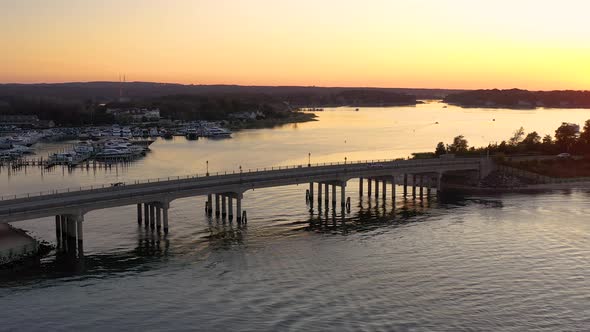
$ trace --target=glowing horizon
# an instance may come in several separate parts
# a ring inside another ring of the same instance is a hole
[[[533,90],[590,89],[590,48],[586,41],[590,28],[586,21],[586,13],[590,11],[590,4],[580,0],[563,0],[558,2],[523,0],[517,1],[499,0],[486,4],[465,0],[417,0],[398,3],[388,0],[347,1],[325,0],[321,1],[223,0],[119,0],[92,1],[88,0],[23,0],[0,4],[0,27],[5,51],[0,53],[0,83],[117,81],[120,73],[125,73],[128,81],[201,84],[396,87],[463,89],[492,88],[520,88]]]

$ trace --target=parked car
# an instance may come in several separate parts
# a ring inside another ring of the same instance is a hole
[[[566,159],[571,158],[571,154],[567,153],[561,153],[557,155],[557,158],[562,159]]]

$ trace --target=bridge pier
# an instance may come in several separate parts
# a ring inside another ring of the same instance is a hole
[[[155,228],[155,205],[152,201],[152,203],[150,203],[150,229],[154,230]]]
[[[417,194],[416,189],[417,191],[416,184],[416,179],[417,177],[414,173],[412,176],[412,197],[415,201]]]
[[[346,204],[346,182],[343,182],[341,185],[341,205],[343,212],[344,212]]]
[[[423,175],[420,175],[419,178],[419,189],[420,199],[423,200],[424,198],[424,190]]]
[[[336,185],[332,185],[332,204],[334,211],[336,207]]]
[[[309,184],[309,201],[311,206],[313,206],[314,192],[314,184],[315,183],[311,182]]]
[[[241,222],[242,214],[242,207],[241,202],[242,198],[242,194],[238,193],[236,197],[236,209],[237,221],[238,223]]]
[[[158,232],[161,230],[161,217],[162,219],[161,210],[161,204],[159,203],[155,205],[156,219],[156,228]]]
[[[363,195],[363,180],[365,180],[361,177],[360,179],[359,177],[359,197],[362,197]]]
[[[207,210],[206,212],[209,217],[211,217],[213,212],[213,208],[212,206],[213,202],[212,198],[212,194],[208,194],[207,199]]]
[[[75,219],[76,226],[77,232],[77,249],[79,258],[83,258],[83,226],[84,216],[82,215],[77,215]]]
[[[149,214],[149,205],[148,203],[144,203],[143,205],[144,215],[144,220],[145,228],[148,228],[149,226],[150,221]]]
[[[404,174],[403,183],[403,197],[406,198],[408,193],[408,174]]]
[[[368,192],[368,196],[370,200],[372,193],[372,180],[371,178],[367,178],[368,186],[367,188]]]
[[[325,198],[324,203],[325,201],[325,207],[326,211],[328,211],[329,205],[329,185],[330,184],[326,183],[323,185],[325,186],[324,191],[325,189]]]
[[[221,215],[223,219],[225,219],[227,215],[227,206],[226,199],[227,199],[226,195],[221,195],[222,204],[222,210]]]
[[[395,176],[392,176],[392,189],[391,187],[392,195],[392,199],[395,203],[396,197],[396,181]]]
[[[215,194],[215,216],[218,217],[220,216],[220,196],[219,194]]]
[[[55,218],[55,222],[56,238],[57,248],[60,248],[62,239],[61,238],[62,234],[61,217],[60,215],[56,215]]]
[[[322,183],[320,182],[318,182],[318,208],[321,208],[322,194]]]
[[[383,200],[385,200],[387,195],[387,181],[388,180],[384,179],[382,185],[383,185],[382,192]]]
[[[142,223],[142,204],[140,203],[138,204],[137,205],[137,217],[138,225],[141,225]]]
[[[168,234],[169,229],[168,218],[169,203],[167,202],[165,203],[164,203],[162,207],[163,211],[163,228],[164,234]]]
[[[375,179],[375,199],[379,198],[379,179]]]
[[[234,217],[233,210],[233,198],[232,196],[228,196],[228,218],[231,222],[233,219],[233,215]]]

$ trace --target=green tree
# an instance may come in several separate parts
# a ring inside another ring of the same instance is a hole
[[[536,147],[541,144],[541,138],[539,134],[535,131],[530,133],[529,133],[522,142],[522,143],[527,149],[531,149]]]
[[[576,142],[578,135],[579,130],[579,126],[569,123],[564,123],[555,131],[555,137],[557,146],[564,152],[571,152],[572,148]]]
[[[439,142],[436,147],[435,154],[436,156],[440,156],[446,154],[447,152],[445,145],[443,142]]]
[[[542,144],[545,145],[549,146],[553,144],[553,139],[551,135],[548,134],[543,137]]]
[[[466,152],[468,149],[468,141],[465,139],[463,135],[458,135],[460,136],[456,136],[453,140],[453,142],[451,145],[447,146],[447,151],[451,153],[459,153]]]
[[[516,130],[513,134],[513,135],[509,140],[509,144],[513,146],[515,146],[523,140],[521,139],[525,136],[525,132],[523,127],[520,127],[520,128]]]
[[[586,120],[582,133],[580,135],[579,140],[581,144],[587,147],[590,146],[590,120]]]

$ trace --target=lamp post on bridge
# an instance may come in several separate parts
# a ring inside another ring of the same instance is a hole
[[[207,159],[206,164],[206,176],[209,176],[209,162]]]
[[[309,152],[308,155],[308,167],[311,167],[311,152]]]

